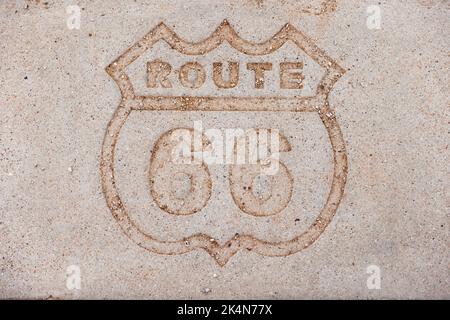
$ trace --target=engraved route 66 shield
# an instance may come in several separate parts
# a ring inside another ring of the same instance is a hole
[[[180,254],[203,249],[222,267],[239,250],[245,249],[266,256],[285,256],[298,252],[314,243],[333,219],[343,195],[347,174],[347,156],[342,134],[334,113],[328,103],[328,96],[333,86],[344,73],[344,69],[317,47],[310,38],[288,23],[268,41],[254,43],[242,38],[225,20],[209,37],[198,42],[190,42],[178,36],[162,22],[108,66],[106,70],[119,87],[122,99],[107,128],[102,148],[100,169],[104,196],[113,216],[125,234],[140,247],[158,254]],[[212,165],[201,161],[189,164],[178,164],[171,161],[174,144],[173,135],[183,132],[193,136],[200,134],[201,145],[211,145],[210,136],[203,129],[215,127],[216,133],[238,128],[255,128],[258,138],[264,131],[268,136],[276,132],[281,156],[276,174],[265,177],[257,174],[260,163],[250,165],[227,163]],[[306,156],[311,149],[324,156]],[[196,121],[204,127],[199,129],[193,125]]]

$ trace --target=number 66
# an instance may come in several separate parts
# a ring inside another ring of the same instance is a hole
[[[235,161],[230,165],[229,174],[230,192],[235,203],[243,212],[256,216],[269,216],[280,212],[287,206],[292,196],[293,180],[291,173],[283,163],[279,161],[279,152],[287,152],[291,150],[291,146],[287,139],[276,130],[266,129],[247,130],[247,134],[238,137],[232,149]],[[149,176],[151,194],[157,205],[165,212],[178,215],[187,215],[195,213],[205,207],[211,196],[212,182],[208,167],[203,161],[194,156],[200,150],[194,150],[192,144],[186,141],[191,141],[194,136],[194,129],[177,128],[166,132],[156,141],[150,161]],[[201,149],[205,150],[211,147],[210,141],[202,134]],[[187,136],[188,137],[184,144],[179,142]],[[270,147],[267,139],[270,133]]]

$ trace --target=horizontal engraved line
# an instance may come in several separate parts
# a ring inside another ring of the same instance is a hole
[[[248,97],[179,97],[163,97],[141,96],[135,98],[131,110],[176,111],[244,111],[269,112],[273,111],[282,112],[316,112],[321,105],[317,97],[280,98],[278,97],[258,97],[254,98]]]

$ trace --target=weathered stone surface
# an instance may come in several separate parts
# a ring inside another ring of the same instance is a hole
[[[450,298],[448,241],[449,219],[449,45],[447,31],[450,27],[448,1],[255,1],[99,1],[21,1],[0,3],[0,191],[0,298],[14,298]],[[234,129],[253,130],[280,137],[280,163],[277,174],[259,178],[254,165],[225,164],[228,149],[224,148],[223,164],[168,164],[172,153],[169,131],[193,126],[202,125],[201,146],[212,146],[208,134]],[[80,8],[81,28],[72,28],[76,11]]]

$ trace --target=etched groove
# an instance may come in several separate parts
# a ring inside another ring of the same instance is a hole
[[[162,254],[181,254],[196,249],[202,249],[209,253],[219,265],[224,266],[235,253],[242,249],[252,250],[265,256],[283,256],[295,253],[309,246],[317,240],[334,216],[343,196],[348,171],[345,144],[339,125],[328,103],[328,96],[333,86],[346,71],[314,44],[312,40],[288,23],[271,38],[261,43],[254,43],[241,39],[226,20],[208,38],[197,43],[186,42],[162,23],[151,31],[106,68],[107,73],[116,81],[123,99],[107,127],[103,142],[100,165],[102,188],[108,206],[124,233],[135,243],[149,251]],[[314,223],[305,232],[290,240],[276,243],[266,241],[250,235],[236,235],[222,246],[209,235],[200,233],[175,241],[164,241],[147,234],[130,218],[117,190],[114,166],[116,144],[123,126],[132,110],[222,111],[227,112],[266,111],[289,112],[317,112],[326,128],[333,152],[334,170],[331,186],[326,202]],[[226,41],[235,49],[247,55],[264,55],[275,51],[288,41],[292,42],[326,70],[325,74],[319,84],[314,97],[302,98],[292,98],[272,97],[268,98],[204,97],[159,97],[135,96],[133,86],[124,69],[160,40],[167,42],[171,48],[187,55],[203,55],[213,50]]]

